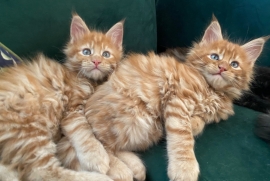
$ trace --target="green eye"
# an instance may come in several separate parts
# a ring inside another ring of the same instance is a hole
[[[211,54],[210,57],[212,60],[219,60],[219,55],[218,55],[214,53],[215,54]]]
[[[102,54],[103,57],[108,58],[110,57],[110,52],[106,51],[105,50]]]
[[[231,67],[236,68],[240,67],[239,66],[239,63],[237,61],[233,61],[230,63]]]
[[[91,50],[87,48],[86,48],[82,50],[82,54],[85,55],[91,55]]]

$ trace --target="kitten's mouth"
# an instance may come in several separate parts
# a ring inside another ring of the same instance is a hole
[[[222,76],[221,75],[222,72],[218,72],[216,73],[210,73],[215,76],[216,75]]]
[[[227,75],[222,72],[217,72],[219,73],[213,73],[211,74],[213,78],[220,79],[220,82],[222,80],[226,82],[228,81],[228,77],[226,76]]]
[[[101,69],[97,67],[93,67],[95,68],[91,69],[91,71],[96,71],[103,72],[102,69]]]
[[[98,67],[91,67],[93,68],[88,67],[88,68],[83,69],[87,72],[97,71],[102,72]]]
[[[222,75],[223,71],[219,71],[215,73],[212,73],[213,76],[219,76],[224,77]]]
[[[224,75],[222,75],[222,72],[217,72],[219,73],[213,73],[212,76],[218,78],[220,78],[224,79]]]

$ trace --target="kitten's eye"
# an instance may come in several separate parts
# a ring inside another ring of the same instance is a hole
[[[82,50],[82,54],[85,55],[91,55],[91,50],[87,48],[86,48]]]
[[[219,55],[218,55],[214,53],[215,54],[211,54],[210,57],[211,59],[215,60],[219,60]]]
[[[231,67],[236,68],[240,67],[239,66],[239,63],[237,61],[233,61],[230,63]]]
[[[105,50],[102,54],[103,57],[108,58],[110,57],[110,52],[106,51]]]

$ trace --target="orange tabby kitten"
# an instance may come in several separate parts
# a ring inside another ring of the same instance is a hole
[[[73,150],[71,146],[67,146],[68,142],[66,142],[67,160],[71,163],[81,164],[80,170],[86,169],[106,173],[114,180],[131,180],[135,178],[139,180],[145,180],[145,169],[140,159],[130,151],[143,150],[156,143],[162,138],[164,128],[166,133],[168,158],[168,175],[171,181],[193,181],[198,179],[199,166],[194,153],[194,137],[203,131],[205,124],[226,120],[229,116],[234,114],[232,101],[240,96],[242,91],[249,89],[249,83],[252,78],[254,63],[262,51],[266,38],[259,38],[242,45],[235,44],[223,38],[218,21],[214,18],[205,31],[202,40],[194,45],[189,51],[185,63],[181,63],[174,58],[164,55],[158,56],[151,52],[146,56],[138,54],[132,54],[125,58],[104,84],[99,87],[86,103],[86,117],[91,126],[91,131],[87,126],[78,124],[72,128],[80,131],[81,137],[85,142],[82,148],[76,148],[76,151],[80,149],[96,151],[84,157],[79,154],[77,160],[72,157],[68,157]],[[97,139],[103,144],[104,148],[98,147],[94,149]],[[99,161],[103,158],[107,158],[107,153],[111,161]]]
[[[90,31],[83,21],[78,15],[74,15],[72,20],[70,32],[71,38],[65,49],[67,60],[64,66],[48,58],[41,54],[31,61],[27,61],[15,67],[7,68],[4,72],[0,74],[0,121],[0,180],[19,180],[36,181],[40,180],[53,181],[71,181],[94,180],[98,181],[103,180],[110,181],[109,177],[103,174],[92,172],[78,172],[66,169],[60,166],[61,162],[56,158],[56,142],[60,139],[60,128],[66,136],[77,143],[76,144],[80,146],[84,144],[76,135],[76,130],[72,130],[73,126],[82,122],[86,122],[84,111],[84,106],[86,101],[93,92],[96,85],[105,80],[114,69],[121,58],[122,52],[123,22],[116,23],[106,34],[94,31]],[[103,147],[97,140],[96,146]]]

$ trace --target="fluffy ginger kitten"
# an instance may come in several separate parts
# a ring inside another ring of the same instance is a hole
[[[75,131],[70,131],[70,127],[81,122],[86,122],[84,111],[85,102],[93,92],[96,85],[102,83],[115,68],[122,56],[123,23],[120,22],[114,25],[106,34],[95,31],[90,31],[84,22],[78,15],[74,15],[72,21],[70,29],[70,40],[66,47],[65,52],[67,58],[65,66],[40,54],[40,55],[30,61],[26,61],[18,66],[5,69],[0,75],[0,127],[0,181],[16,180],[39,181],[84,181],[88,180],[97,181],[112,181],[109,177],[103,174],[91,172],[78,172],[66,169],[61,166],[61,163],[56,156],[56,143],[59,139],[61,129],[66,137],[73,138]],[[81,140],[77,140],[77,144],[80,145]]]
[[[141,161],[132,151],[144,150],[156,143],[162,138],[164,128],[166,133],[168,160],[168,175],[171,181],[194,181],[198,179],[199,171],[199,166],[194,153],[194,137],[201,132],[206,124],[223,120],[234,114],[232,101],[240,96],[242,91],[249,89],[249,83],[252,78],[254,63],[262,51],[266,38],[259,38],[242,45],[235,44],[223,38],[218,20],[214,18],[205,31],[203,38],[190,49],[185,63],[181,63],[172,57],[164,55],[158,56],[151,52],[146,56],[138,54],[132,54],[125,58],[104,84],[100,86],[87,102],[85,110],[87,120],[91,126],[91,131],[87,126],[78,124],[76,129],[80,130],[81,138],[95,144],[85,144],[80,148],[65,147],[66,153],[77,152],[77,150],[92,150],[86,156],[79,153],[76,158],[69,157],[68,153],[66,159],[72,164],[79,164],[81,170],[92,170],[108,174],[113,180],[133,180],[133,176],[138,180],[145,180],[145,168]],[[97,140],[102,143],[106,152],[99,147],[94,148]],[[104,157],[110,159],[99,162]]]

